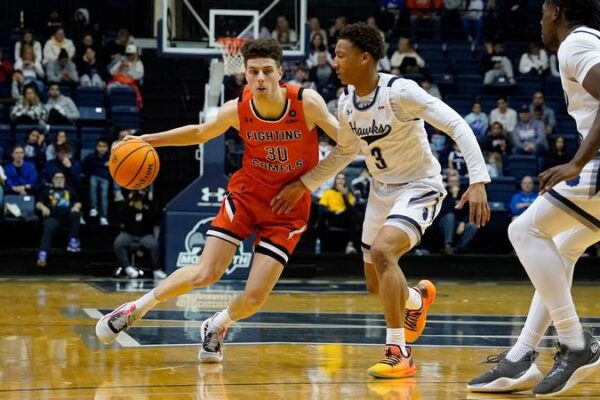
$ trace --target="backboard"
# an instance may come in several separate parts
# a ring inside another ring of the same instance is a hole
[[[162,0],[158,47],[163,54],[196,56],[210,58],[221,57],[221,52],[216,42],[221,37],[259,38],[274,37],[282,43],[284,58],[298,58],[306,56],[307,0]],[[290,30],[276,29],[277,24],[283,25],[286,19]]]

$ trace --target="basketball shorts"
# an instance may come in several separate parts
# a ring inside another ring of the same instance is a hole
[[[362,243],[363,258],[366,263],[371,263],[370,248],[377,235],[384,225],[392,226],[400,229],[406,233],[410,240],[410,249],[419,244],[422,236],[426,230],[433,222],[440,211],[442,202],[446,194],[441,175],[430,177],[403,184],[385,184],[372,180],[363,226]]]
[[[310,213],[311,200],[310,193],[306,193],[296,204],[293,210],[287,214],[276,215],[271,210],[270,203],[274,196],[280,191],[282,187],[270,187],[256,181],[239,171],[232,176],[228,186],[228,190],[218,213],[206,235],[216,237],[237,245],[256,231],[254,247],[255,252],[270,256],[285,266],[301,235],[306,229]]]

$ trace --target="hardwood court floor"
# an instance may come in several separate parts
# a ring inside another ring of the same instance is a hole
[[[344,400],[349,399],[530,399],[530,393],[500,396],[467,394],[465,382],[486,368],[478,363],[488,355],[497,353],[517,337],[533,291],[527,283],[484,283],[438,282],[438,298],[432,309],[429,323],[424,335],[413,349],[419,372],[415,379],[395,380],[375,380],[366,375],[366,369],[381,356],[385,330],[378,299],[363,293],[361,283],[287,281],[280,284],[262,312],[229,330],[223,365],[198,364],[197,357],[200,322],[226,304],[240,284],[218,285],[208,290],[197,291],[161,305],[127,333],[117,344],[107,347],[98,344],[94,334],[95,317],[144,292],[153,283],[105,280],[87,281],[55,278],[38,279],[0,279],[0,305],[4,311],[0,331],[0,399],[222,399]],[[600,295],[595,286],[576,284],[574,291],[579,311],[598,336],[600,327]],[[596,374],[561,398],[600,398],[600,374]],[[552,365],[550,348],[542,351],[541,366],[544,371]],[[551,340],[544,340],[544,346],[551,346]]]

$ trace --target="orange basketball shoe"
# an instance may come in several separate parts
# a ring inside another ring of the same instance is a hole
[[[421,280],[413,289],[417,290],[420,294],[422,299],[422,305],[420,309],[414,310],[406,308],[405,311],[404,325],[405,331],[405,338],[407,343],[413,343],[420,337],[426,325],[427,316],[427,312],[429,308],[434,301],[436,296],[436,288],[432,282],[428,280]]]
[[[400,346],[389,344],[384,346],[385,355],[383,359],[368,369],[368,375],[378,378],[400,378],[411,377],[416,374],[417,369],[412,360],[412,352],[410,347],[406,347],[407,355],[404,355],[401,350]]]

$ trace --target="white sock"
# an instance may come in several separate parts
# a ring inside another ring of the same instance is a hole
[[[231,319],[227,309],[225,309],[220,312],[210,319],[209,324],[209,328],[212,330],[220,330],[228,327],[235,322]]]
[[[144,295],[134,302],[136,306],[136,314],[141,318],[150,310],[161,302],[155,298],[154,289]]]
[[[407,353],[406,349],[405,336],[404,328],[386,328],[386,344],[398,345],[401,349],[402,353],[406,355]]]
[[[543,336],[551,322],[550,314],[549,314],[538,293],[535,291],[525,324],[516,343],[509,351],[506,357],[510,361],[515,362],[519,360],[528,352],[537,348],[543,337]]]
[[[422,306],[422,297],[420,293],[420,292],[413,288],[409,288],[408,293],[409,291],[408,296],[405,307],[412,310],[419,310]]]
[[[580,321],[573,304],[566,306],[549,312],[551,316],[561,344],[565,345],[572,350],[580,350],[584,348],[585,342],[583,331]]]

